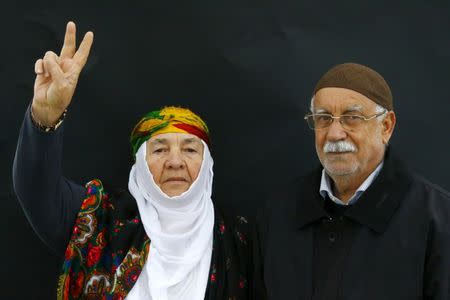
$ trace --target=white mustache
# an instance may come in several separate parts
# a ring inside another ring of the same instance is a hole
[[[352,143],[347,141],[339,141],[337,142],[326,142],[324,146],[323,147],[323,152],[326,153],[330,153],[349,152],[355,152],[357,151],[357,147]]]

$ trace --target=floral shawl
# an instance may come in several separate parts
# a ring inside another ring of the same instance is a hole
[[[86,184],[87,195],[82,204],[74,225],[71,237],[65,253],[65,257],[58,283],[57,300],[88,299],[117,300],[125,298],[137,280],[148,256],[150,241],[141,222],[137,206],[133,197],[126,190],[117,190],[110,193],[106,192],[100,180],[93,180]],[[218,299],[249,299],[249,290],[247,281],[249,277],[251,248],[249,244],[247,219],[238,216],[227,223],[221,213],[215,207],[215,220],[211,264],[205,299],[209,300]]]

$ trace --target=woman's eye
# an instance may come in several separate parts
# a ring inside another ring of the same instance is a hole
[[[155,153],[161,153],[166,149],[162,148],[158,148],[160,149],[156,149],[152,152]]]
[[[190,153],[195,153],[198,151],[196,149],[192,148],[187,148],[184,150]]]

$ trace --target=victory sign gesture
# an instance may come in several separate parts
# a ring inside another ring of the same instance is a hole
[[[43,58],[37,60],[35,64],[35,69],[36,77],[34,87],[34,94],[32,104],[32,115],[34,120],[45,126],[52,126],[56,123],[70,103],[72,99],[78,80],[80,73],[84,66],[87,60],[93,40],[93,33],[89,31],[85,35],[77,51],[76,48],[76,27],[74,22],[68,22],[67,24],[63,47],[59,56],[55,53],[51,51],[47,51]]]

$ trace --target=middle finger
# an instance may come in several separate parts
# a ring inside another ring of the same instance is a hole
[[[62,47],[60,55],[61,58],[72,58],[75,53],[76,47],[76,26],[74,22],[70,21],[67,24],[63,47]]]

